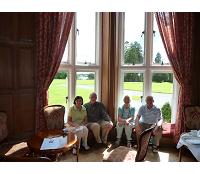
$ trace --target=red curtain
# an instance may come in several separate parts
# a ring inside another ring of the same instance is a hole
[[[192,78],[192,68],[193,38],[193,22],[194,20],[193,13],[182,13],[156,12],[156,18],[159,30],[170,62],[176,79],[180,85],[179,99],[178,104],[178,109],[176,117],[175,140],[177,142],[179,138],[181,133],[185,130],[184,106],[185,105],[191,104],[192,88],[191,84]]]
[[[36,16],[36,60],[37,58],[36,65],[36,103],[36,130],[38,131],[46,128],[46,126],[43,113],[42,112],[43,107],[48,104],[47,97],[47,92],[50,85],[59,67],[69,35],[73,19],[74,14],[72,11],[67,13],[37,13]]]

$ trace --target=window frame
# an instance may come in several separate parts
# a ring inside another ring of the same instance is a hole
[[[75,14],[71,29],[68,40],[68,57],[67,62],[61,62],[58,72],[61,71],[67,71],[69,76],[68,81],[68,96],[67,109],[72,105],[74,97],[76,96],[76,73],[79,72],[94,72],[95,74],[95,90],[98,96],[98,100],[101,100],[100,94],[101,82],[100,77],[101,79],[101,59],[100,61],[101,53],[101,39],[100,35],[101,31],[101,27],[100,26],[102,18],[100,13],[96,11],[95,16],[95,64],[88,64],[84,65],[76,64],[76,47],[77,43],[76,36],[77,38],[76,27],[76,22],[77,16],[75,12]]]
[[[119,98],[118,105],[120,104],[120,100],[122,100],[122,94],[123,86],[124,72],[136,73],[140,72],[144,73],[143,92],[143,100],[142,102],[144,105],[146,96],[151,95],[152,93],[152,74],[156,72],[157,73],[172,73],[173,75],[173,94],[172,99],[173,99],[171,103],[172,111],[171,123],[175,123],[176,114],[177,110],[178,96],[179,85],[174,77],[174,76],[171,65],[161,65],[153,64],[153,32],[154,16],[153,12],[145,12],[144,25],[144,55],[144,59],[143,64],[127,65],[125,65],[122,63],[124,55],[124,47],[125,25],[125,12],[123,12],[119,14],[119,32],[121,31],[121,33],[119,33],[119,41],[121,44],[119,44],[121,48],[120,47],[120,52],[121,52],[119,57],[121,63],[119,73],[120,71],[119,82],[119,88],[118,94],[119,92]]]

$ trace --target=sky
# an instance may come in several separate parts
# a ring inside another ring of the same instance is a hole
[[[77,46],[77,50],[76,54],[77,58],[77,62],[79,65],[82,61],[82,63],[87,62],[95,63],[95,12],[81,12],[77,13],[77,30],[78,28],[76,40]],[[144,52],[144,34],[141,38],[142,33],[144,30],[144,12],[126,12],[125,15],[125,41],[133,42],[136,41],[140,43]],[[169,62],[159,33],[157,25],[155,19],[154,21],[154,30],[156,31],[153,42],[153,61],[158,51],[159,52],[160,52],[164,63],[168,63]],[[67,50],[66,50],[63,57],[63,61],[67,61]]]
[[[144,52],[144,34],[141,38],[142,33],[144,30],[144,22],[145,24],[144,17],[144,12],[126,12],[125,15],[125,41],[133,42],[136,41],[140,43]],[[154,20],[154,31],[156,31],[155,35],[153,39],[153,60],[158,52],[160,52],[164,63],[168,63],[169,62],[163,45],[157,25],[155,19]]]

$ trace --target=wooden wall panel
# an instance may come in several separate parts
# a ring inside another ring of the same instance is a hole
[[[12,49],[7,46],[3,46],[5,45],[1,46],[0,47],[0,55],[1,53],[0,60],[0,89],[11,89],[13,86],[13,76],[12,78],[13,72],[13,64]]]
[[[31,94],[19,94],[14,97],[15,103],[15,125],[14,130],[15,128],[15,134],[19,134],[23,132],[32,132],[30,131],[34,130],[34,121],[35,123],[34,114],[34,104],[33,106],[34,100],[34,96]]]
[[[20,48],[18,51],[18,55],[19,61],[18,59],[17,74],[17,78],[18,88],[33,88],[34,86],[34,65],[33,54],[33,50],[30,48]]]
[[[8,122],[9,138],[19,139],[27,137],[35,132],[35,76],[35,43],[35,21],[34,17],[35,13],[0,13],[0,53],[0,110],[5,111],[8,117]]]
[[[14,129],[13,128],[14,119],[13,114],[13,102],[12,95],[8,95],[10,94],[6,95],[0,95],[0,111],[2,111],[6,112],[7,116],[8,132],[9,136],[13,134]]]
[[[0,16],[1,25],[0,26],[0,40],[11,40],[13,37],[13,31],[12,33],[13,28],[12,23],[13,25],[13,13],[1,13]]]
[[[30,42],[34,40],[34,13],[18,13],[18,18],[19,22],[18,27],[18,40],[22,41],[26,41]]]

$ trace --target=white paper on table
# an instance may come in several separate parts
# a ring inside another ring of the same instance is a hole
[[[56,149],[63,148],[67,142],[67,136],[63,137],[64,136],[58,136],[60,137],[45,138],[44,139],[40,149],[41,150]]]

